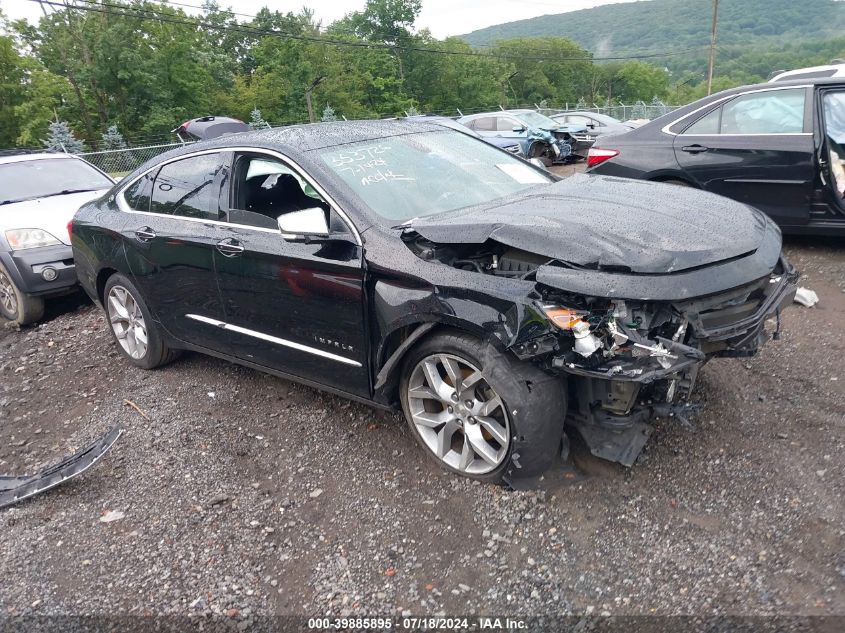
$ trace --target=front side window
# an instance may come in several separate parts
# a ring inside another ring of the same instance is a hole
[[[595,122],[593,120],[583,116],[574,115],[566,116],[566,123],[571,124],[583,125],[585,126]]]
[[[233,195],[228,216],[229,223],[268,228],[278,228],[278,218],[288,213],[318,207],[328,213],[329,206],[311,184],[284,162],[273,157],[257,154],[243,154],[236,157]]]
[[[825,92],[823,99],[823,108],[825,131],[829,155],[829,161],[834,187],[840,199],[845,199],[845,91]]]
[[[219,199],[214,183],[222,167],[219,154],[206,154],[176,161],[163,165],[155,178],[152,189],[150,211],[156,213],[201,219],[220,220]]]
[[[554,177],[520,159],[504,153],[483,141],[458,132],[443,130],[404,135],[315,150],[337,178],[337,188],[350,189],[376,214],[392,224],[414,218],[432,215],[472,205],[486,203],[535,186],[552,182]]]
[[[514,119],[506,117],[497,117],[497,131],[513,132],[515,128],[525,128],[521,123]]]
[[[46,197],[106,189],[114,185],[113,181],[83,160],[62,158],[45,158],[12,162],[0,165],[0,204],[8,204]]]

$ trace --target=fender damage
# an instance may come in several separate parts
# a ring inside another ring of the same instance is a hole
[[[518,360],[528,362],[566,383],[569,401],[565,424],[578,430],[594,455],[631,466],[652,432],[651,418],[668,416],[684,422],[696,409],[688,403],[700,368],[710,357],[753,355],[770,336],[765,323],[793,300],[799,274],[782,256],[779,229],[757,211],[715,196],[703,196],[712,206],[701,213],[702,196],[665,185],[622,181],[615,196],[602,195],[600,211],[584,192],[593,188],[593,177],[575,177],[546,188],[541,195],[527,194],[499,208],[470,209],[411,222],[402,228],[402,239],[417,262],[419,286],[413,289],[379,280],[373,292],[380,321],[387,330],[417,315],[474,331]],[[635,199],[652,203],[670,190],[676,200],[661,213],[636,216]]]

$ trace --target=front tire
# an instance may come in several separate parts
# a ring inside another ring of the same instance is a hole
[[[566,410],[565,388],[562,382],[544,373],[529,363],[520,362],[472,336],[464,333],[441,333],[426,339],[410,352],[404,364],[400,386],[400,399],[405,417],[413,434],[428,455],[445,470],[474,479],[495,483],[539,475],[551,464],[559,449]]]
[[[103,296],[103,304],[110,327],[118,347],[126,359],[134,365],[143,369],[154,369],[175,360],[176,353],[167,346],[140,293],[128,278],[118,273],[110,277],[105,286]]]
[[[6,268],[0,263],[0,313],[5,318],[19,325],[25,325],[37,322],[43,317],[45,306],[43,298],[29,295],[23,292],[16,286]]]

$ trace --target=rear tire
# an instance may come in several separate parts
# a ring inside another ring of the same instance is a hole
[[[116,273],[109,278],[103,291],[103,304],[108,322],[116,343],[125,358],[134,365],[143,369],[153,369],[170,363],[178,356],[178,352],[169,348],[164,341],[159,328],[142,298],[140,293],[131,281],[122,274]]]
[[[21,291],[14,283],[6,268],[0,263],[0,314],[5,318],[20,325],[25,325],[37,322],[43,318],[45,306],[43,298],[29,295]]]
[[[547,375],[534,366],[499,352],[492,345],[465,333],[439,333],[424,340],[410,351],[404,363],[400,384],[400,398],[404,414],[412,433],[429,457],[448,471],[477,480],[495,483],[539,475],[552,463],[559,450],[566,410],[565,386],[563,382]]]

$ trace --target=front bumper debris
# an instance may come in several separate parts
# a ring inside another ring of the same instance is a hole
[[[718,295],[675,303],[672,308],[681,320],[675,339],[657,336],[647,339],[617,320],[610,331],[622,341],[620,351],[628,350],[627,354],[606,354],[602,360],[597,351],[592,359],[569,353],[553,357],[550,366],[570,376],[577,406],[570,408],[567,424],[577,429],[593,455],[631,467],[654,429],[648,422],[657,417],[670,419],[687,426],[699,409],[688,402],[700,369],[712,357],[751,357],[770,338],[778,338],[781,311],[793,302],[799,273],[783,258],[778,272],[749,286]],[[766,321],[777,316],[775,332],[766,331]],[[602,343],[606,350],[609,344],[606,336]]]
[[[93,443],[76,453],[66,458],[59,463],[33,475],[13,476],[0,476],[0,508],[9,506],[61,484],[80,474],[92,466],[107,452],[124,431],[119,428],[114,428]]]

